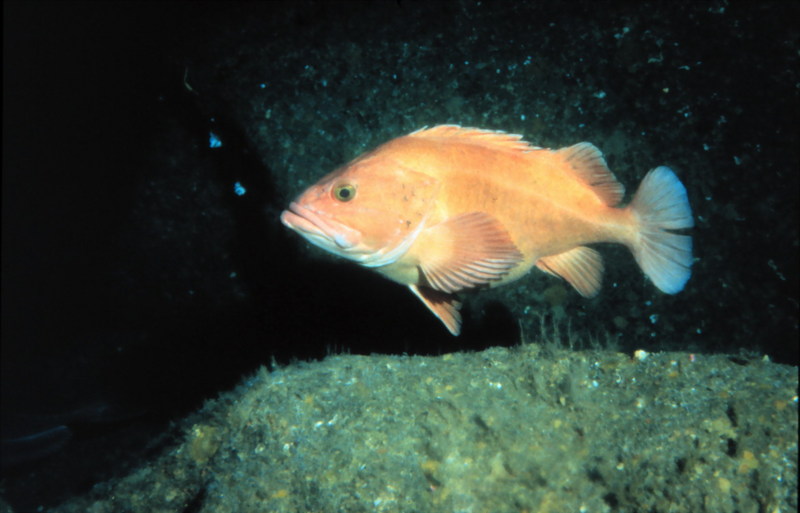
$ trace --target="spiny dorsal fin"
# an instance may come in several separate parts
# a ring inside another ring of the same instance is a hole
[[[576,177],[590,187],[601,200],[608,206],[616,206],[621,202],[625,191],[624,187],[608,168],[605,160],[600,150],[589,142],[582,142],[572,146],[560,149],[556,153],[562,156],[574,171]]]
[[[515,134],[511,134],[501,131],[497,131],[466,127],[462,127],[458,125],[440,125],[430,128],[425,127],[407,135],[411,137],[426,138],[430,139],[439,138],[452,138],[492,147],[526,152],[540,148],[532,146],[527,142],[523,140],[521,135]]]

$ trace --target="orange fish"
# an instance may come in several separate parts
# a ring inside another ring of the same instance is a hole
[[[626,245],[647,277],[661,290],[672,295],[682,290],[691,275],[692,237],[670,231],[693,227],[693,220],[685,188],[670,168],[660,166],[647,173],[629,205],[621,207],[625,189],[608,168],[600,150],[586,142],[556,150],[534,147],[513,134],[444,124],[394,139],[322,178],[298,197],[281,216],[281,221],[313,244],[376,271],[408,288],[439,318],[453,335],[459,335],[461,321],[456,293],[467,289],[500,286],[522,277],[533,267],[567,280],[583,297],[592,297],[599,292],[603,270],[602,256],[585,245],[607,241]]]

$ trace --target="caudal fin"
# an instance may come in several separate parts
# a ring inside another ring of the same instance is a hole
[[[669,294],[675,294],[681,291],[691,275],[692,253],[692,240],[690,236],[677,234],[669,231],[693,227],[693,219],[685,187],[670,168],[661,166],[652,170],[645,176],[630,205],[639,224],[639,233],[631,248],[637,262],[643,271],[660,290]]]

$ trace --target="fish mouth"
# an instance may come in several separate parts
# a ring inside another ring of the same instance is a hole
[[[354,257],[346,252],[354,250],[361,238],[360,232],[325,216],[309,207],[301,205],[296,202],[292,202],[287,210],[283,211],[280,217],[282,223],[289,228],[297,232],[313,244],[327,250],[349,258]]]

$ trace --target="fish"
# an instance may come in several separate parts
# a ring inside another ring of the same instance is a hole
[[[372,270],[408,288],[440,320],[453,336],[460,334],[462,322],[460,311],[464,291],[505,285],[526,275],[533,267],[567,281],[581,296],[589,298],[599,294],[604,266],[601,254],[587,245],[599,243],[617,243],[628,247],[646,277],[662,292],[673,295],[683,290],[691,275],[692,239],[684,230],[693,227],[693,217],[685,187],[670,167],[658,166],[646,173],[632,199],[624,205],[625,188],[609,169],[601,150],[585,141],[559,149],[540,148],[525,141],[521,135],[456,125],[437,125],[390,140],[328,174],[299,195],[279,216],[282,223],[314,245]]]

